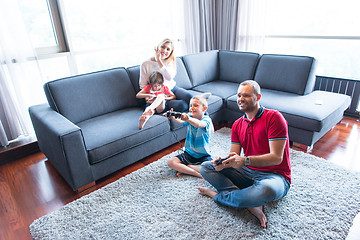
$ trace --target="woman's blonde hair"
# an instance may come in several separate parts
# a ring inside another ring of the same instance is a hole
[[[173,62],[173,64],[176,71],[176,60],[175,53],[174,44],[172,40],[168,38],[167,38],[162,41],[156,46],[156,50],[160,48],[163,44],[168,43],[170,43],[171,47],[171,52],[169,56],[165,59],[164,63],[167,65],[171,62]]]

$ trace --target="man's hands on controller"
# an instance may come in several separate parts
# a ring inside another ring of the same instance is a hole
[[[224,158],[220,158],[220,157],[215,160],[212,161],[213,165],[214,163],[215,170],[220,171],[224,169],[225,168],[238,168],[244,165],[242,159],[243,157],[240,156],[234,152],[231,152],[228,156]]]

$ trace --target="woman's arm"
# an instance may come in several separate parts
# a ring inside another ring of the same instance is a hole
[[[149,84],[149,79],[151,72],[149,60],[142,63],[140,67],[140,74],[139,83],[140,89],[142,89],[147,85]]]

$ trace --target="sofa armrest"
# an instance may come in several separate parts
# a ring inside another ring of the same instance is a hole
[[[63,116],[57,112],[50,108],[48,104],[41,104],[29,108],[30,115],[35,131],[40,149],[52,164],[74,190],[76,190],[90,183],[94,182],[94,178],[92,174],[84,141],[81,129]]]

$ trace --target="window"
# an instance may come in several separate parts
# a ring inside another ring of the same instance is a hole
[[[45,81],[51,80],[72,75],[90,72],[117,67],[125,67],[142,64],[141,62],[153,55],[155,46],[164,38],[179,39],[180,32],[179,21],[179,9],[181,0],[155,0],[151,1],[143,0],[122,1],[114,0],[109,0],[102,2],[95,0],[20,0],[24,14],[25,20],[33,42],[38,54],[40,67]]]
[[[147,58],[153,55],[153,50],[156,44],[165,38],[177,39],[179,30],[176,26],[176,21],[173,17],[178,8],[178,1],[156,0],[151,1],[143,0],[121,1],[115,0],[111,0],[103,2],[95,0],[62,0],[63,4],[61,9],[66,19],[66,28],[69,34],[69,43],[72,54],[74,54],[79,73],[122,66],[125,67],[139,64]]]
[[[319,0],[315,1],[307,0],[298,1],[278,0],[271,0],[267,2],[266,12],[266,33],[264,53],[276,53],[314,56],[317,60],[316,75],[341,78],[360,79],[360,58],[357,56],[360,51],[360,19],[358,16],[358,0],[345,0],[340,2],[333,0]]]
[[[59,12],[57,2],[54,0],[20,0],[21,7],[26,24],[33,44],[37,51],[38,55],[50,54],[55,53],[65,52],[67,49],[65,42],[65,36],[64,36]]]

